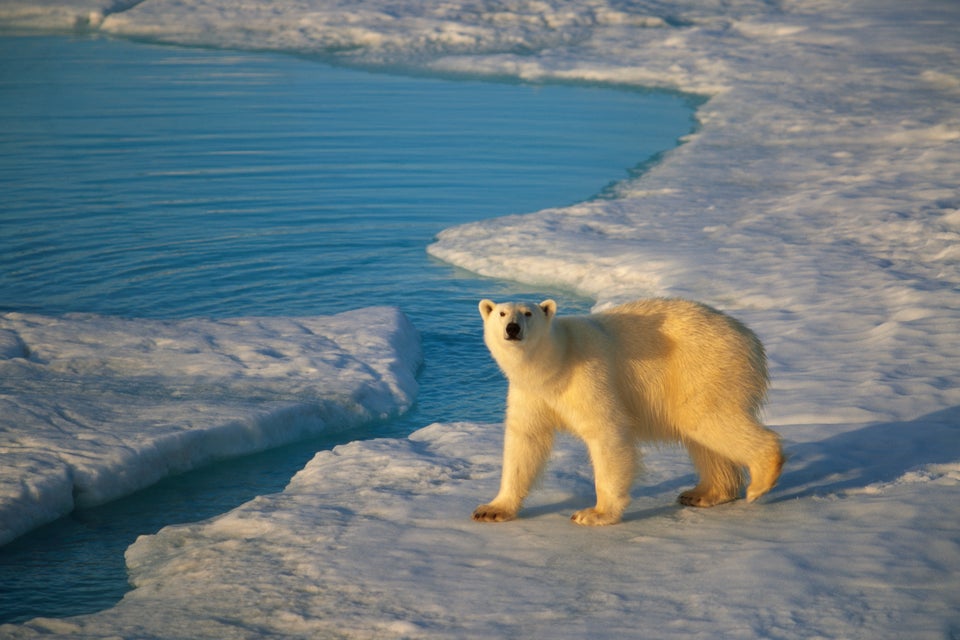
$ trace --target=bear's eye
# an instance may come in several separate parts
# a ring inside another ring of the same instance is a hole
[[[527,317],[531,317],[532,315],[533,314],[529,311],[527,311],[523,314]]]
[[[502,311],[499,313],[500,317],[505,317],[506,315],[507,314],[503,311]]]

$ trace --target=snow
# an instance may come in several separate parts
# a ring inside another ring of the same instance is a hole
[[[642,175],[620,184],[610,198],[448,229],[429,249],[432,255],[485,275],[569,287],[596,299],[598,308],[637,295],[681,295],[719,306],[747,322],[767,343],[774,382],[766,418],[784,437],[789,458],[781,484],[759,504],[736,503],[703,511],[674,506],[675,495],[693,482],[692,470],[680,451],[650,451],[625,523],[602,530],[576,528],[566,518],[591,500],[590,469],[581,446],[565,440],[518,522],[485,526],[471,523],[468,513],[496,490],[499,461],[498,425],[432,424],[405,440],[359,442],[318,454],[281,494],[262,497],[208,522],[172,527],[140,540],[126,554],[135,588],[116,607],[98,614],[0,629],[13,638],[55,633],[81,637],[586,637],[870,637],[952,638],[960,635],[960,257],[960,72],[960,4],[925,0],[656,1],[641,2],[524,0],[455,2],[296,0],[283,9],[249,0],[146,0],[134,6],[52,1],[32,18],[15,1],[0,7],[0,21],[56,29],[79,23],[109,34],[177,43],[314,53],[352,64],[443,73],[659,88],[701,95],[698,130]],[[24,348],[15,335],[3,333],[0,352],[17,355]]]
[[[126,495],[166,477],[218,459],[255,452],[330,430],[347,428],[396,414],[412,405],[418,387],[414,376],[420,360],[419,336],[406,317],[395,308],[374,308],[327,317],[165,321],[82,315],[52,317],[14,313],[0,315],[0,448],[4,463],[0,479],[0,543],[72,511],[75,506],[92,506]]]
[[[492,495],[499,480],[499,425],[434,424],[405,439],[356,442],[320,454],[279,494],[261,497],[212,521],[168,528],[140,539],[125,554],[135,588],[113,610],[68,620],[36,620],[23,627],[2,629],[16,639],[52,632],[75,637],[249,638],[270,636],[388,638],[781,637],[947,637],[960,587],[956,561],[956,521],[944,517],[944,500],[960,488],[960,447],[955,438],[956,411],[907,424],[868,426],[830,442],[793,448],[792,467],[777,494],[764,504],[735,503],[710,510],[685,509],[673,504],[676,494],[692,482],[689,466],[678,451],[652,457],[624,524],[602,529],[579,528],[568,521],[570,511],[590,504],[592,487],[588,460],[581,446],[565,438],[521,519],[502,525],[477,525],[467,517],[480,496]],[[847,478],[830,477],[829,472],[846,466],[824,460],[864,439],[915,446],[907,455],[885,455],[879,462],[855,452]],[[952,462],[915,467],[932,456]]]

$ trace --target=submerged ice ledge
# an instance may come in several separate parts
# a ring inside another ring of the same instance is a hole
[[[10,313],[0,316],[0,529],[0,544],[71,511],[76,506],[92,506],[132,493],[169,475],[193,469],[212,460],[255,452],[334,429],[344,429],[401,412],[412,404],[418,387],[414,377],[421,359],[419,335],[402,311],[387,307],[365,309],[327,317],[165,321],[78,315],[55,317]]]

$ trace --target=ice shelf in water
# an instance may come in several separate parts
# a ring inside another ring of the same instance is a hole
[[[214,460],[254,452],[321,433],[326,429],[342,429],[397,414],[414,402],[417,386],[414,376],[420,361],[420,338],[406,317],[396,308],[370,308],[328,317],[161,321],[72,314],[60,318],[8,312],[0,317],[0,405],[3,469],[0,475],[0,543],[72,511],[75,506],[91,506],[126,495],[171,474],[192,469]]]

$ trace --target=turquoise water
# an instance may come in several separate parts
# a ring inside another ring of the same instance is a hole
[[[425,358],[417,405],[408,415],[388,423],[229,462],[175,478],[116,503],[78,512],[0,549],[0,622],[83,613],[111,606],[127,589],[122,552],[139,534],[219,514],[259,494],[276,491],[319,449],[360,437],[400,436],[434,421],[498,421],[506,386],[482,346],[476,303],[481,297],[556,296],[566,312],[586,311],[590,303],[564,291],[532,290],[504,280],[480,279],[429,258],[423,250],[439,230],[461,222],[564,205],[593,197],[692,129],[692,110],[683,97],[573,86],[543,86],[386,75],[331,67],[316,61],[275,55],[172,48],[93,38],[0,36],[0,310],[59,314],[76,311],[133,317],[205,317],[323,315],[371,305],[401,306],[422,332]]]

